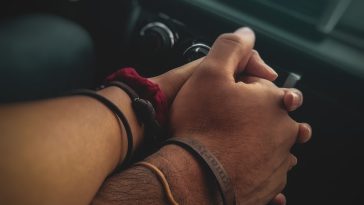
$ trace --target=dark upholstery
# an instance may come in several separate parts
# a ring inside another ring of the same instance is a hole
[[[78,25],[60,17],[48,15],[34,14],[7,19],[3,19],[0,23],[0,83],[1,89],[0,102],[5,102],[29,100],[55,96],[68,90],[75,88],[87,87],[91,85],[94,75],[95,69],[94,62],[93,43],[88,33]]]

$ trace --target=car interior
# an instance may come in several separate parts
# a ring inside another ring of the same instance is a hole
[[[61,88],[54,88],[37,78],[32,80],[32,70],[27,70],[26,77],[21,81],[27,85],[32,84],[34,93],[29,91],[22,99],[12,95],[17,88],[10,88],[11,82],[18,80],[15,74],[0,81],[3,91],[0,103],[54,96],[71,88],[96,86],[110,73],[122,67],[133,67],[145,76],[153,76],[205,56],[216,38],[221,34],[233,31],[242,26],[248,26],[256,32],[256,48],[266,63],[270,65],[279,73],[279,77],[275,82],[278,86],[295,87],[304,93],[304,106],[291,114],[299,122],[309,122],[313,129],[313,138],[306,146],[296,145],[292,152],[298,157],[298,165],[289,173],[287,186],[284,191],[289,204],[301,205],[344,204],[360,204],[364,181],[362,164],[364,157],[363,144],[364,84],[364,1],[360,0],[177,0],[111,0],[107,1],[93,0],[34,0],[30,1],[6,0],[0,6],[0,39],[7,22],[20,17],[29,19],[33,15],[48,15],[63,19],[79,26],[89,35],[93,46],[92,62],[86,65],[90,70],[75,71],[71,70],[57,71],[57,77],[52,81],[67,84]],[[1,65],[0,74],[4,76],[7,71]],[[74,80],[66,76],[77,76]],[[4,57],[7,52],[1,51]],[[48,87],[48,91],[40,91]]]

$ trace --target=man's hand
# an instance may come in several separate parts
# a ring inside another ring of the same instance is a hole
[[[257,77],[242,75],[248,69],[255,38],[253,33],[248,29],[243,29],[234,34],[226,34],[219,37],[206,58],[202,60],[193,74],[183,86],[176,97],[172,106],[171,115],[172,132],[174,136],[195,138],[207,146],[220,160],[232,178],[238,198],[238,204],[266,204],[281,192],[286,183],[287,172],[297,163],[297,159],[290,152],[291,147],[296,141],[305,142],[311,137],[310,127],[306,124],[299,124],[289,117],[286,109],[293,110],[300,106],[302,102],[302,96],[298,91],[280,89],[270,82]]]

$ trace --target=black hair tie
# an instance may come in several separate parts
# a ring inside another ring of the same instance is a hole
[[[132,107],[134,111],[139,122],[144,125],[144,130],[146,143],[150,146],[154,146],[162,141],[161,137],[162,133],[161,127],[156,119],[156,113],[154,108],[151,102],[147,100],[140,98],[138,94],[130,87],[126,84],[119,81],[111,81],[104,86],[108,87],[111,86],[115,86],[119,88],[125,92],[130,98],[132,102]]]

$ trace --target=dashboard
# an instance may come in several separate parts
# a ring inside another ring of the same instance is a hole
[[[295,86],[304,92],[305,100],[304,107],[292,115],[300,121],[310,122],[313,127],[313,139],[308,145],[295,147],[293,151],[298,157],[299,166],[290,173],[286,190],[289,204],[303,205],[308,204],[359,204],[361,196],[361,188],[364,183],[361,165],[364,155],[362,151],[363,133],[361,124],[363,117],[364,93],[360,90],[364,88],[364,71],[363,26],[356,25],[356,33],[345,20],[356,11],[358,15],[362,15],[358,8],[364,9],[364,4],[357,1],[298,1],[293,4],[283,0],[270,1],[266,0],[257,1],[211,0],[161,0],[153,1],[141,0],[130,3],[131,13],[126,26],[129,32],[124,41],[126,46],[140,55],[132,54],[127,63],[141,69],[146,74],[155,74],[180,65],[193,59],[204,55],[218,35],[225,32],[230,32],[241,26],[249,26],[255,30],[257,37],[256,48],[267,62],[279,71],[280,77],[276,83],[282,86],[290,74],[296,74],[301,77]],[[321,5],[321,10],[316,8]],[[293,6],[299,4],[298,8]]]
[[[286,192],[289,204],[301,205],[312,204],[361,204],[362,188],[364,184],[362,163],[364,158],[363,146],[364,138],[363,126],[364,112],[364,20],[364,2],[360,0],[298,0],[293,2],[288,0],[157,0],[100,1],[96,0],[82,1],[68,1],[58,0],[49,2],[39,1],[31,6],[31,12],[48,12],[62,16],[78,23],[90,33],[94,41],[97,55],[97,74],[95,84],[111,72],[123,66],[133,66],[145,75],[152,76],[206,55],[217,36],[223,33],[232,31],[242,26],[249,26],[256,32],[257,40],[255,48],[267,63],[277,70],[280,76],[276,84],[282,86],[289,82],[286,80],[294,78],[294,86],[303,91],[305,99],[304,106],[292,114],[297,121],[309,122],[313,128],[313,140],[304,146],[296,146],[293,151],[298,158],[298,166],[290,172]]]

